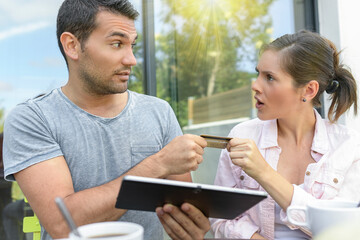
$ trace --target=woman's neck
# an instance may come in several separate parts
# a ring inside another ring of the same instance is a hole
[[[304,141],[309,142],[307,141],[312,141],[314,134],[316,121],[316,117],[313,108],[307,109],[294,115],[287,118],[281,118],[277,119],[278,137],[285,139],[297,145],[303,145]]]

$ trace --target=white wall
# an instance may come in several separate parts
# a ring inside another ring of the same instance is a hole
[[[342,62],[350,68],[352,73],[357,81],[358,85],[358,96],[360,95],[360,43],[360,29],[359,25],[360,21],[360,16],[359,12],[360,6],[360,1],[356,0],[319,0],[319,20],[320,34],[326,37],[335,43],[338,49],[342,49],[343,51],[341,55]],[[359,116],[354,117],[352,108],[348,113],[341,118],[339,122],[357,130],[360,131],[360,110],[359,112]],[[326,113],[330,103],[330,101],[325,101],[325,107]],[[360,96],[358,100],[360,103]]]

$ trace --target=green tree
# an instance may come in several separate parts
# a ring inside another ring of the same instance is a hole
[[[162,15],[162,22],[169,26],[166,28],[172,30],[156,37],[157,49],[157,72],[158,96],[169,101],[178,115],[179,120],[182,126],[186,124],[187,114],[187,100],[189,96],[198,97],[210,96],[216,93],[227,91],[250,83],[251,79],[255,77],[255,71],[246,66],[257,61],[257,54],[259,46],[270,41],[270,30],[273,23],[268,15],[268,10],[273,0],[186,0],[179,1],[171,0],[162,0],[166,6]]]
[[[0,108],[0,133],[3,132],[4,122],[5,112],[4,108]]]
[[[137,65],[132,68],[132,73],[130,76],[128,88],[133,91],[140,93],[144,93],[143,78],[143,49],[142,34],[138,33],[138,38],[134,47],[133,52],[137,60]]]

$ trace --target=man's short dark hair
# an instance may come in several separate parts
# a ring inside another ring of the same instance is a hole
[[[66,56],[60,40],[60,37],[63,32],[71,32],[80,42],[82,46],[86,41],[89,36],[96,27],[96,23],[95,21],[97,13],[101,11],[108,11],[112,13],[119,14],[129,18],[135,21],[139,14],[133,6],[128,0],[65,0],[62,4],[59,10],[57,18],[57,37],[59,48],[67,64]]]

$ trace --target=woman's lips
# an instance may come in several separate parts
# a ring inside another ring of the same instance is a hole
[[[261,109],[264,105],[263,103],[257,101],[256,106],[257,109]]]
[[[262,108],[264,105],[264,103],[259,100],[259,99],[255,97],[256,101],[255,107],[258,109]]]

